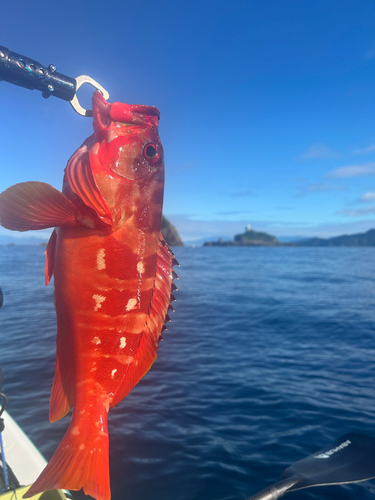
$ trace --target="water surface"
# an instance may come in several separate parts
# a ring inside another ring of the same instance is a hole
[[[320,449],[347,432],[361,432],[375,435],[375,248],[311,248],[187,247],[174,249],[180,264],[176,309],[160,347],[158,358],[150,371],[119,406],[110,412],[110,452],[113,500],[206,500],[243,499],[274,482],[288,465]],[[48,404],[54,369],[56,323],[53,302],[53,286],[45,287],[43,273],[44,259],[42,247],[0,246],[0,284],[4,293],[4,305],[0,312],[0,362],[6,377],[3,388],[10,398],[9,411],[47,457],[51,457],[68,425],[68,417],[52,425],[48,421]],[[355,485],[311,489],[290,494],[290,499],[371,499],[375,493],[374,482]]]

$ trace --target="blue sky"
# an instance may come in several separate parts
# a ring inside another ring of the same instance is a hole
[[[307,0],[190,1],[168,0],[110,1],[105,2],[68,0],[59,2],[13,0],[2,5],[0,44],[47,65],[54,62],[60,72],[73,77],[88,73],[109,91],[111,101],[156,105],[161,111],[160,133],[166,156],[165,214],[176,226],[185,241],[214,237],[232,237],[250,223],[254,229],[266,231],[278,236],[328,236],[365,231],[375,226],[375,3],[371,0]],[[65,165],[69,157],[91,132],[91,119],[78,116],[67,103],[55,98],[43,99],[39,93],[0,82],[1,137],[0,162],[0,191],[15,183],[30,180],[45,181],[60,189]],[[79,98],[90,108],[91,87],[79,90]]]

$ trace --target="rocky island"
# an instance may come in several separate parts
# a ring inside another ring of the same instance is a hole
[[[245,233],[235,235],[233,241],[223,241],[220,237],[218,241],[209,242],[205,242],[203,246],[280,246],[282,245],[276,237],[264,232],[253,231],[249,225],[246,228]]]
[[[281,242],[274,236],[264,232],[253,231],[248,225],[245,232],[234,236],[234,240],[225,241],[220,238],[216,241],[210,242],[205,242],[203,246],[267,246],[320,247],[375,247],[375,229],[371,229],[364,233],[358,233],[350,235],[345,235],[329,238],[316,238],[302,239],[293,243],[285,243]]]

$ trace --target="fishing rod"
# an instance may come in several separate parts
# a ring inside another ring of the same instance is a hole
[[[354,483],[368,480],[375,477],[375,437],[357,433],[350,433],[343,436],[321,450],[301,460],[294,463],[285,470],[280,477],[279,481],[247,499],[248,500],[276,500],[285,494],[289,492],[311,487]]]
[[[37,90],[41,91],[44,98],[48,98],[54,96],[69,102],[77,113],[83,116],[92,117],[92,111],[84,109],[80,104],[76,94],[78,90],[84,83],[88,83],[101,92],[105,100],[108,100],[109,94],[100,84],[90,77],[86,75],[80,75],[74,79],[56,71],[56,66],[52,64],[46,67],[34,60],[11,51],[7,47],[0,46],[0,79],[16,85],[20,86],[33,90]]]
[[[5,491],[9,489],[9,481],[7,467],[7,463],[5,457],[4,445],[3,440],[2,433],[4,429],[4,420],[2,417],[2,415],[5,410],[8,403],[8,399],[6,395],[1,392],[1,386],[4,379],[4,375],[2,370],[0,366],[0,445],[1,459],[3,467],[3,471]]]

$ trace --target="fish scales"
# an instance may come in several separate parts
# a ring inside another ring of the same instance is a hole
[[[29,497],[45,490],[57,488],[81,489],[99,500],[110,500],[107,415],[109,409],[117,405],[149,370],[155,358],[173,296],[173,266],[177,261],[160,233],[164,182],[163,150],[157,130],[159,111],[152,107],[117,103],[109,104],[96,92],[93,98],[94,132],[72,156],[65,170],[62,193],[47,184],[35,182],[22,183],[9,188],[0,195],[0,223],[7,228],[20,231],[55,227],[47,247],[45,271],[47,285],[54,274],[57,333],[56,367],[50,402],[50,418],[52,422],[66,415],[73,406],[72,420],[66,434],[46,468],[24,497]]]

